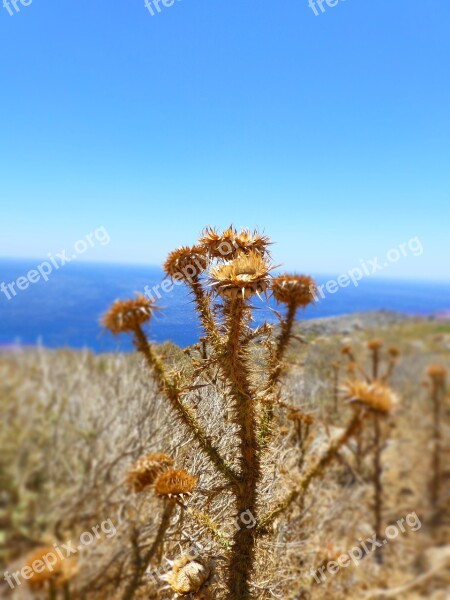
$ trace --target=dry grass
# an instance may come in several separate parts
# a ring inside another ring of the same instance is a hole
[[[450,367],[450,326],[422,321],[379,319],[375,331],[361,325],[346,332],[295,323],[298,310],[313,300],[314,283],[309,277],[285,275],[272,279],[268,237],[246,230],[238,232],[231,227],[221,234],[208,228],[197,246],[178,248],[164,264],[168,275],[189,285],[206,336],[185,352],[170,343],[157,347],[149,343],[145,327],[157,308],[145,298],[115,302],[104,318],[104,324],[115,334],[132,334],[138,354],[94,356],[86,352],[30,350],[0,356],[0,406],[2,413],[0,480],[1,561],[8,572],[1,590],[4,597],[55,600],[122,600],[181,597],[203,600],[417,598],[443,600],[450,591],[450,501],[449,438],[450,407],[443,370],[435,367],[427,386],[420,384],[430,363]],[[41,572],[11,589],[7,583],[23,566],[70,541],[78,548],[77,555]],[[280,326],[252,328],[252,298],[271,289],[281,306]],[[386,526],[397,526],[398,536],[360,561],[332,574],[345,553],[361,553],[386,535]],[[88,544],[78,544],[96,526],[100,534]]]
[[[234,530],[226,517],[228,504],[213,494],[225,483],[198,452],[192,452],[192,440],[173,426],[173,421],[147,376],[142,361],[136,356],[93,356],[87,353],[39,350],[1,356],[1,468],[2,563],[12,571],[34,547],[76,539],[94,525],[111,517],[118,534],[87,547],[78,555],[79,572],[71,584],[71,599],[121,598],[132,571],[136,545],[143,554],[155,538],[164,508],[154,493],[131,494],[124,483],[129,468],[142,455],[162,450],[174,457],[177,466],[199,477],[200,497],[192,499],[191,508],[200,510],[206,503],[225,533]],[[415,510],[423,524],[420,530],[399,536],[385,547],[383,566],[370,557],[315,586],[309,571],[334,554],[340,554],[373,533],[371,513],[370,463],[364,463],[361,472],[357,472],[350,444],[327,480],[314,483],[302,506],[297,503],[274,523],[269,534],[258,542],[254,591],[256,598],[363,598],[381,589],[401,587],[437,566],[450,539],[450,522],[448,510],[439,529],[433,533],[427,525],[431,517],[428,491],[430,475],[432,412],[427,389],[420,385],[429,363],[450,364],[445,332],[436,338],[435,324],[409,322],[378,334],[401,346],[402,358],[392,380],[403,401],[390,424],[390,438],[383,453],[385,502],[384,521],[389,524]],[[294,342],[290,351],[303,366],[293,366],[286,376],[284,399],[317,417],[306,440],[311,456],[317,456],[344,424],[345,415],[333,413],[333,389],[329,366],[343,341],[342,336],[313,339],[306,345]],[[290,489],[300,457],[295,425],[282,410],[277,416],[277,427],[286,429],[274,438],[272,459],[266,464],[267,484],[264,500],[268,505]],[[164,555],[171,560],[200,540],[208,554],[222,554],[206,525],[185,518],[181,529],[175,524],[165,538]],[[422,583],[392,598],[446,598],[449,590],[448,570],[441,569]],[[199,388],[196,393],[199,408],[211,426],[209,432],[220,449],[221,440],[214,436],[214,421],[224,419],[219,397]],[[445,445],[442,502],[448,507],[450,478],[448,442],[450,412],[448,397],[442,414]],[[147,577],[136,598],[171,598],[155,578]],[[362,348],[373,333],[362,331],[352,336],[352,346]],[[176,348],[165,347],[160,353],[173,362],[186,359]],[[217,599],[226,594],[220,583],[222,561],[217,559],[219,583],[215,584]],[[13,598],[26,598],[30,588],[24,584],[15,589]],[[441,553],[433,557],[432,549],[440,548]],[[8,597],[8,586],[3,585],[3,594]],[[49,597],[41,590],[36,597]],[[316,381],[325,382],[317,389]],[[177,508],[179,519],[183,509]]]

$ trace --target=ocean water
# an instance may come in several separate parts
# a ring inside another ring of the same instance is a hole
[[[82,263],[73,262],[51,273],[47,282],[40,280],[9,299],[0,291],[0,347],[40,344],[47,347],[88,348],[96,352],[127,351],[132,348],[129,336],[113,336],[102,329],[99,319],[115,299],[128,299],[138,292],[143,292],[146,285],[152,287],[160,283],[164,276],[160,267]],[[429,315],[450,312],[450,283],[395,281],[367,277],[359,282],[358,288],[351,285],[325,297],[304,311],[302,318],[308,319],[381,309],[398,311],[414,315]],[[201,330],[191,303],[191,299],[184,286],[175,286],[172,292],[163,294],[159,302],[162,311],[151,323],[150,338],[158,342],[170,340],[184,347],[195,342]],[[40,261],[0,259],[0,283],[14,281],[36,267]],[[255,319],[257,323],[276,320],[270,306],[275,307],[274,301],[264,302],[255,299]],[[325,283],[331,277],[317,276],[318,283]]]

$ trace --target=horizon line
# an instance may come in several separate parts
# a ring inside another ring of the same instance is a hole
[[[119,262],[83,259],[75,261],[73,259],[70,264],[80,264],[86,266],[110,266],[121,267],[144,268],[154,268],[163,271],[162,264],[154,263]],[[362,281],[373,279],[391,282],[393,281],[419,283],[437,283],[450,285],[450,279],[422,278],[414,278],[408,275],[390,277],[385,275],[372,273],[363,277]],[[48,256],[43,258],[31,257],[0,256],[0,261],[10,261],[40,263],[48,259]],[[302,274],[307,274],[311,276],[321,278],[336,279],[341,276],[347,274],[349,270],[337,273],[329,273],[309,271],[307,272],[303,271]],[[297,269],[287,269],[288,272],[297,273]],[[273,269],[277,273],[283,272],[283,269]]]

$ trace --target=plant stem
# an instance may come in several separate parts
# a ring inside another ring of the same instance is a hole
[[[137,348],[145,357],[148,365],[154,376],[160,392],[165,395],[183,423],[194,436],[202,449],[221,473],[231,482],[235,484],[239,484],[239,477],[232,468],[222,457],[219,452],[211,442],[193,414],[182,402],[180,396],[180,391],[176,385],[169,380],[165,372],[164,366],[155,353],[146,336],[141,327],[135,328],[135,343]]]
[[[254,398],[251,394],[247,360],[248,356],[247,342],[243,340],[243,333],[247,308],[244,299],[237,298],[226,302],[225,311],[228,336],[225,352],[224,371],[230,386],[230,394],[234,400],[238,430],[240,454],[240,462],[242,477],[241,484],[235,489],[236,501],[236,507],[238,516],[249,510],[256,520],[257,509],[257,486],[261,476],[259,449],[257,437],[257,418]],[[250,587],[250,578],[253,570],[255,543],[254,529],[243,527],[234,533],[227,586],[232,599],[247,600],[251,598]]]
[[[440,519],[440,498],[441,476],[441,398],[445,392],[445,385],[441,385],[439,381],[433,380],[431,396],[433,407],[433,444],[432,463],[431,467],[432,471],[430,494],[431,505],[433,510],[433,515],[431,521],[432,527],[438,526]]]
[[[210,342],[215,346],[219,343],[219,335],[212,310],[211,309],[210,297],[205,293],[202,286],[198,275],[196,275],[189,280],[189,286],[194,296],[197,308],[197,311],[200,316],[203,328],[208,337]]]
[[[327,450],[321,458],[313,465],[308,469],[301,479],[297,487],[289,493],[287,497],[276,505],[273,509],[264,515],[259,522],[257,530],[262,532],[281,514],[288,509],[291,504],[300,496],[304,496],[313,480],[322,474],[325,468],[336,456],[340,448],[350,440],[358,431],[361,425],[363,417],[358,411],[353,417],[343,434],[336,440],[330,444]]]
[[[149,563],[156,553],[163,541],[165,533],[169,526],[172,514],[176,503],[169,501],[165,505],[160,525],[156,536],[151,547],[145,555],[141,557],[138,540],[137,539],[133,540],[133,545],[135,553],[134,570],[133,576],[126,588],[122,597],[122,600],[131,600],[134,596],[141,582]]]
[[[383,491],[381,478],[382,474],[381,452],[382,448],[380,417],[376,412],[373,416],[374,432],[374,456],[373,473],[374,495],[375,535],[376,533],[376,540],[381,540],[382,514]],[[376,558],[379,563],[382,563],[383,557],[381,553],[377,553]]]
[[[272,397],[272,402],[266,404],[264,408],[259,436],[262,446],[266,447],[270,440],[274,415],[274,404],[278,395],[276,387],[280,379],[283,368],[283,359],[289,344],[298,306],[292,301],[288,306],[287,314],[281,322],[281,330],[276,343],[276,348],[269,365],[269,375],[267,387],[269,393]]]

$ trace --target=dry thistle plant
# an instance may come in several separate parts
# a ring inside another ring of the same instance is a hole
[[[374,492],[374,528],[377,540],[381,540],[382,534],[383,516],[382,455],[384,440],[382,429],[382,420],[392,413],[398,403],[397,397],[387,385],[387,381],[392,373],[400,353],[397,348],[390,348],[388,352],[389,360],[384,374],[380,376],[381,350],[383,346],[383,341],[378,339],[368,341],[367,346],[371,354],[371,372],[369,376],[364,368],[356,361],[354,353],[350,345],[342,348],[341,353],[348,357],[353,377],[348,380],[344,386],[345,397],[351,403],[359,406],[368,413],[372,421],[373,427],[373,436],[371,445],[373,458],[372,477]],[[363,453],[362,448],[362,439],[358,438],[358,455]],[[358,370],[362,375],[364,379],[356,379],[355,374]],[[377,560],[382,561],[382,553],[376,554]]]
[[[435,526],[439,525],[441,513],[441,498],[442,470],[441,466],[442,444],[441,418],[443,405],[446,393],[446,386],[447,370],[438,364],[429,366],[427,373],[431,381],[430,394],[430,398],[433,409],[433,431],[432,436],[433,446],[431,470],[432,475],[431,479],[430,494],[430,500],[433,513],[430,525]]]
[[[291,489],[286,496],[267,508],[264,498],[264,477],[268,478],[276,407],[282,407],[280,393],[285,354],[293,333],[293,327],[298,310],[312,304],[316,285],[310,277],[302,275],[270,275],[273,267],[269,253],[269,238],[248,230],[239,231],[231,227],[222,233],[210,228],[205,230],[197,245],[178,249],[170,253],[164,265],[167,276],[185,283],[190,289],[203,329],[203,336],[196,350],[186,354],[190,364],[169,368],[149,340],[143,326],[148,323],[157,307],[141,295],[136,300],[116,301],[104,318],[104,325],[114,333],[132,333],[136,349],[142,354],[161,395],[165,398],[174,415],[209,462],[221,484],[214,490],[204,490],[193,475],[182,470],[167,469],[154,480],[155,493],[163,498],[166,507],[158,534],[159,543],[167,530],[175,506],[209,533],[225,556],[226,564],[223,584],[229,599],[248,600],[257,596],[253,581],[258,541],[269,534],[276,519],[288,510],[298,498],[301,502],[313,480],[321,476],[341,448],[360,428],[365,413],[357,406],[347,427],[337,439],[332,440],[323,454],[310,459],[304,471],[291,478]],[[203,584],[210,579],[211,570],[206,557],[199,559],[187,558],[175,563],[166,580],[173,592],[179,595],[203,593]],[[229,537],[222,533],[206,503],[200,509],[187,506],[202,495],[222,497],[224,509],[233,520],[250,513],[255,520],[255,527],[240,527]],[[270,324],[252,328],[253,299],[270,293],[285,310],[285,316],[279,315],[280,327],[277,336]],[[214,387],[221,402],[221,415],[217,417],[213,434],[208,427],[208,419],[196,409],[195,395],[208,386]],[[128,483],[136,489],[153,479],[153,466],[142,476],[140,463]],[[311,421],[302,417],[304,427],[309,428]],[[218,439],[227,441],[219,446]]]

